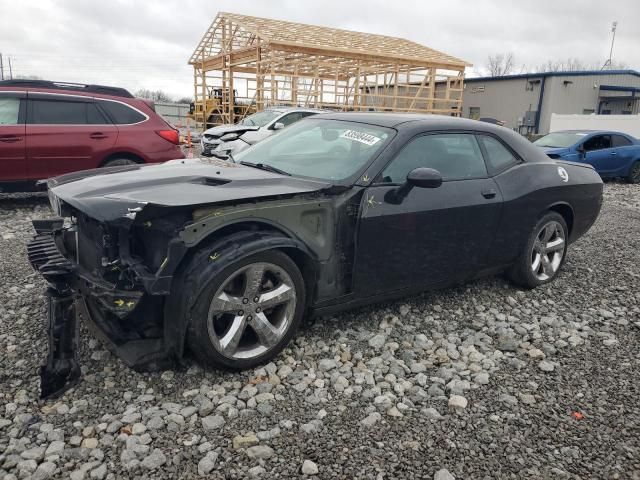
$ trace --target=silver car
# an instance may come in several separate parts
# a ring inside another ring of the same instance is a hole
[[[237,124],[228,124],[216,126],[205,131],[201,138],[202,155],[209,156],[213,150],[225,154],[230,153],[235,154],[243,150],[295,122],[309,116],[328,112],[325,110],[295,107],[272,107],[246,117]]]

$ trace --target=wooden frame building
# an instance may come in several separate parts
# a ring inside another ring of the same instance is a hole
[[[221,12],[215,18],[189,60],[194,69],[195,120],[200,127],[207,123],[233,123],[245,115],[273,105],[284,105],[360,111],[364,110],[401,111],[461,115],[464,70],[470,63],[405,39]]]

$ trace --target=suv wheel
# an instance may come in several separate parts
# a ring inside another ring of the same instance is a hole
[[[188,291],[202,291],[187,314],[188,318],[187,342],[191,350],[203,364],[236,369],[245,369],[266,362],[276,355],[287,345],[300,323],[305,310],[305,287],[303,278],[296,264],[284,253],[277,251],[268,251],[253,255],[230,264],[212,278],[193,274],[194,284],[188,286]],[[192,262],[197,270],[200,256],[196,254]]]
[[[548,212],[537,222],[522,253],[511,269],[508,275],[513,282],[525,288],[533,288],[551,281],[555,278],[566,257],[568,230],[565,220],[561,215],[555,212]]]
[[[127,158],[115,158],[117,159],[113,159],[109,160],[102,165],[103,168],[119,166],[137,165],[139,164],[135,161]]]

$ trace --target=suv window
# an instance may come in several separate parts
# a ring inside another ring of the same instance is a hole
[[[30,99],[31,107],[28,124],[59,124],[74,125],[97,124],[105,124],[110,123],[99,110],[94,103],[81,101],[46,100],[42,99]]]
[[[632,145],[632,143],[628,138],[621,135],[613,135],[611,136],[612,142],[612,146],[615,147],[622,147]]]
[[[74,124],[78,125],[87,123],[86,102],[79,102],[52,100],[30,99],[31,109],[28,121],[29,124]]]
[[[456,180],[483,177],[487,175],[485,163],[475,136],[471,134],[435,134],[421,136],[411,141],[395,158],[385,169],[382,174],[382,182],[403,183],[406,179],[407,174],[413,169],[423,167],[432,168],[439,171],[442,175],[444,180]]]
[[[0,98],[0,125],[14,125],[18,124],[19,115],[20,99],[18,98]]]
[[[608,135],[597,135],[589,139],[584,142],[584,147],[586,151],[591,151],[611,148],[611,137]]]
[[[122,103],[110,101],[99,100],[98,103],[107,113],[111,118],[114,123],[123,125],[139,123],[147,119],[145,115]]]
[[[509,166],[517,164],[519,161],[501,142],[494,138],[486,135],[481,135],[477,137],[480,143],[483,147],[487,156],[486,158],[489,169],[491,173],[499,172],[509,167]]]

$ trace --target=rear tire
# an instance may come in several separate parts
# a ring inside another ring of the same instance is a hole
[[[241,259],[226,266],[216,274],[202,275],[202,262],[210,262],[211,249],[203,249],[193,257],[184,277],[187,281],[181,294],[188,296],[190,292],[201,292],[186,311],[188,328],[186,340],[190,349],[203,365],[237,370],[250,368],[268,361],[282,351],[292,338],[300,324],[305,311],[306,299],[305,284],[301,273],[296,264],[285,254],[276,250],[261,252]],[[224,261],[223,255],[218,261]]]
[[[120,166],[124,166],[137,165],[139,164],[135,161],[127,158],[117,158],[106,161],[102,166],[104,168]]]
[[[555,279],[566,258],[568,239],[568,228],[564,219],[558,212],[546,212],[536,223],[520,255],[507,274],[508,278],[514,283],[524,288],[531,289],[550,282]]]
[[[632,166],[626,179],[628,183],[632,184],[636,184],[640,183],[640,160],[635,162]]]

